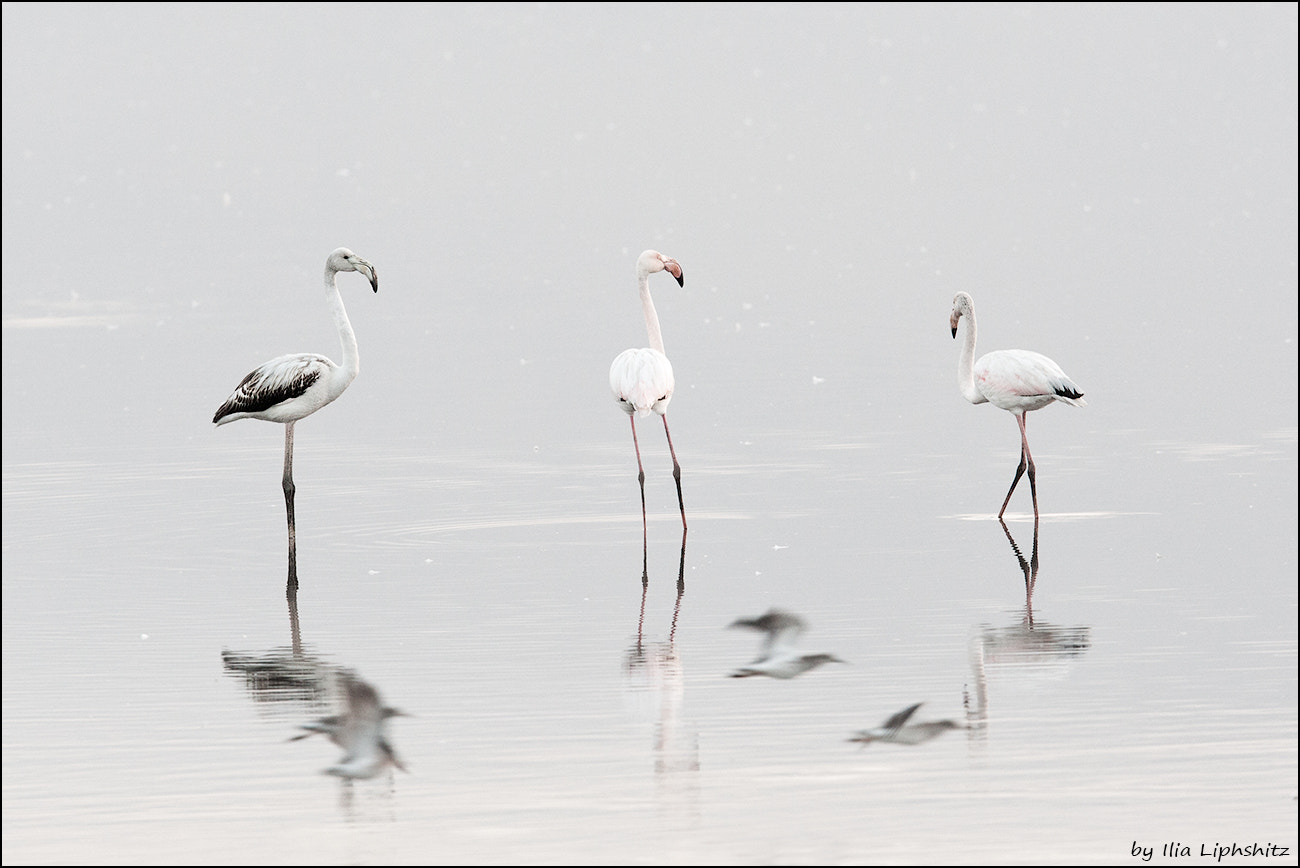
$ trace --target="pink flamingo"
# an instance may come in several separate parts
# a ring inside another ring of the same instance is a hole
[[[637,280],[650,347],[626,349],[616,357],[610,368],[610,386],[619,405],[629,415],[637,458],[643,517],[643,543],[646,538],[645,476],[639,452],[635,427],[635,417],[646,417],[652,411],[662,417],[671,456],[684,533],[687,527],[682,496],[680,466],[676,458],[666,418],[666,411],[674,390],[674,378],[671,364],[665,354],[660,324],[649,290],[649,275],[666,270],[681,286],[685,285],[679,262],[653,250],[645,250],[638,258],[636,265]]]
[[[1082,392],[1056,362],[1036,352],[1021,350],[1006,350],[989,352],[973,363],[977,329],[972,297],[960,291],[954,298],[950,322],[953,337],[956,338],[959,320],[964,317],[968,320],[964,341],[958,363],[958,383],[962,395],[973,404],[988,402],[1015,415],[1019,426],[1022,444],[1020,463],[998,516],[1002,517],[1018,482],[1027,468],[1036,520],[1039,514],[1036,493],[1036,470],[1027,439],[1025,414],[1058,401],[1075,406],[1086,406]]]

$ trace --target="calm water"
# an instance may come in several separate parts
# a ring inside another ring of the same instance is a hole
[[[1042,450],[1042,499],[1078,508],[1043,516],[1031,609],[1019,553],[1031,557],[1034,524],[1019,510],[1005,533],[990,515],[941,510],[998,503],[1015,431],[1008,418],[959,406],[974,429],[997,422],[1006,441],[955,475],[956,453],[933,455],[934,473],[910,472],[895,455],[917,442],[898,435],[868,443],[788,432],[777,444],[695,449],[708,429],[685,421],[678,434],[693,525],[682,557],[670,477],[652,473],[648,584],[643,590],[638,519],[620,415],[608,406],[607,443],[537,452],[485,451],[469,459],[319,443],[330,425],[301,425],[297,621],[286,602],[276,428],[249,424],[179,444],[150,443],[5,468],[5,848],[11,861],[270,861],[819,862],[1031,859],[1125,861],[1134,842],[1294,841],[1296,751],[1293,543],[1295,438],[1220,452],[1099,435],[1086,414],[1041,427],[1096,446]],[[323,680],[336,666],[357,670],[414,717],[394,720],[394,740],[412,772],[351,785],[317,774],[339,754],[323,741],[285,743],[298,724],[332,710],[325,689],[245,676],[247,666],[291,659]],[[750,635],[723,627],[775,604],[801,612],[811,623],[803,644],[848,659],[789,682],[723,677],[757,650]],[[924,713],[972,726],[917,748],[848,745],[848,735],[922,699]]]
[[[344,40],[326,10],[98,11],[4,5],[3,851],[7,863],[1108,863],[1211,864],[1215,845],[1280,844],[1290,855],[1218,863],[1294,864],[1297,841],[1297,446],[1294,8],[1151,7],[1120,21],[1118,7],[760,7],[749,19],[713,6],[671,7],[653,24],[631,6],[588,15],[582,7],[378,7]],[[362,374],[339,401],[296,427],[299,591],[287,595],[281,427],[251,420],[213,430],[211,414],[249,368],[284,351],[339,352],[317,284],[324,255],[344,243],[378,265],[380,292],[340,275],[362,353]],[[1015,466],[1018,432],[1009,414],[960,397],[947,314],[957,289],[976,297],[981,351],[1019,346],[1051,354],[1082,386],[1090,405],[1030,414],[1043,517],[1035,530],[1027,488],[1016,492],[1005,529],[994,517]],[[656,419],[640,425],[650,523],[643,551],[631,432],[604,386],[610,359],[644,340],[631,264],[650,245],[682,261],[687,285],[651,281],[679,384],[670,415],[690,525],[684,547],[666,445]],[[392,741],[409,769],[350,785],[320,773],[340,756],[324,738],[289,743],[301,723],[336,711],[338,671],[357,672],[409,715],[391,721]],[[808,619],[801,645],[845,659],[788,681],[726,677],[757,654],[756,636],[726,625],[777,606]],[[846,741],[916,701],[920,720],[956,719],[963,728],[916,747]]]

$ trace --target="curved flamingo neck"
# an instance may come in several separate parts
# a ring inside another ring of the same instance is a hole
[[[965,320],[965,333],[958,363],[958,385],[963,396],[971,403],[984,403],[988,399],[975,387],[973,368],[977,331],[976,320],[973,310],[969,310],[962,315]]]
[[[337,285],[337,271],[327,265],[325,272],[324,281],[327,298],[340,338],[343,352],[342,361],[337,376],[344,387],[354,379],[359,371],[359,353],[356,337],[345,309]]]
[[[646,322],[649,346],[659,352],[664,354],[664,347],[659,319],[650,294],[648,278],[648,274],[639,274],[638,277],[640,297]]]

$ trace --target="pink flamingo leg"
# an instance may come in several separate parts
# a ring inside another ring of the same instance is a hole
[[[635,427],[635,414],[629,415],[636,454],[638,467],[638,479],[641,495],[641,501],[643,516],[643,554],[646,550],[648,545],[648,541],[644,487],[644,482],[645,476],[639,451],[639,447]]]
[[[669,447],[673,462],[673,474],[676,485],[677,493],[682,518],[684,534],[687,528],[681,484],[681,473],[680,466],[676,458],[665,414],[662,418]]]
[[[1014,478],[998,516],[1000,520],[1021,477],[1027,470],[1031,489],[1035,520],[1039,517],[1036,493],[1036,469],[1029,448],[1026,431],[1026,413],[1017,413],[1016,415],[1022,439],[1022,451],[1020,461]]]

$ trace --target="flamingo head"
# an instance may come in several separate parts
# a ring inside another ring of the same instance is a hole
[[[637,259],[637,272],[639,278],[663,271],[667,271],[676,279],[680,286],[684,286],[683,272],[679,263],[674,259],[666,257],[657,251],[651,250],[646,250]]]
[[[958,292],[954,298],[952,311],[950,317],[950,325],[953,337],[956,337],[959,319],[964,315],[973,318],[973,301],[970,295],[964,292]]]
[[[374,292],[378,292],[378,283],[377,272],[373,264],[360,257],[347,248],[340,247],[332,252],[327,259],[327,270],[331,272],[352,271],[359,272],[368,279]]]

